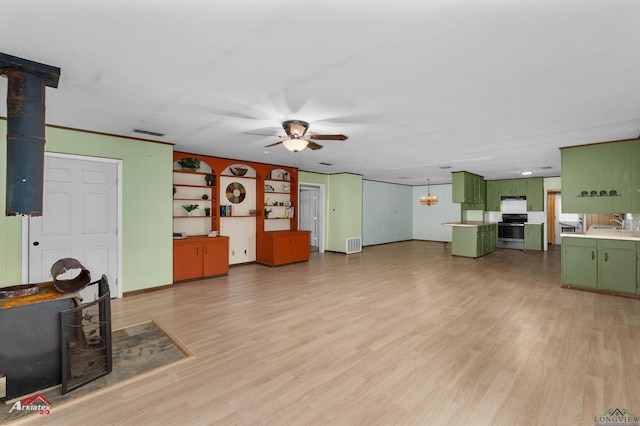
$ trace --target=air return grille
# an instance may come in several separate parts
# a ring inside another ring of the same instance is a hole
[[[358,253],[362,251],[362,242],[361,237],[351,237],[346,239],[346,254]]]

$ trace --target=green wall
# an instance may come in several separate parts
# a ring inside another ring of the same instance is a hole
[[[362,199],[363,183],[362,176],[353,174],[334,174],[327,177],[329,182],[327,191],[328,195],[327,199],[327,203],[329,211],[327,218],[327,224],[328,240],[325,246],[326,250],[346,253],[346,238],[353,237],[362,237]]]
[[[173,145],[149,142],[58,128],[47,127],[45,151],[108,158],[122,160],[122,230],[122,251],[121,255],[123,275],[122,290],[126,292],[164,285],[172,283],[172,197],[170,191],[172,184]],[[0,138],[3,142],[0,151],[0,175],[2,179],[0,186],[0,206],[3,212],[0,221],[0,286],[21,283],[22,218],[4,216],[6,183],[6,120],[0,120]]]
[[[325,185],[325,250],[346,253],[346,238],[353,237],[362,237],[362,223],[363,181],[362,176],[353,174],[335,174],[327,175],[309,172],[299,171],[298,176],[299,183],[313,183]]]

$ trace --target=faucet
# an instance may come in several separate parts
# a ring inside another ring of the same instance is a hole
[[[620,215],[621,214],[614,214],[614,217],[617,219],[610,219],[610,222],[614,222],[619,224],[622,229],[624,226],[624,224]]]

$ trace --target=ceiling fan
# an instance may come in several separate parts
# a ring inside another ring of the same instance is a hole
[[[266,145],[266,147],[271,147],[282,143],[289,151],[298,152],[308,147],[309,149],[316,150],[321,149],[323,146],[317,143],[318,140],[346,140],[348,137],[342,134],[306,134],[310,123],[300,120],[288,120],[281,123],[287,136],[279,136],[281,140],[272,144]],[[274,136],[269,134],[245,132],[247,134],[254,134],[266,136]]]

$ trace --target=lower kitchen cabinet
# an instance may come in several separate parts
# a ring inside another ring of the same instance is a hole
[[[452,255],[477,258],[495,251],[497,238],[497,224],[482,225],[453,226],[452,233]]]
[[[562,242],[562,283],[566,285],[572,285],[629,294],[636,294],[638,287],[637,283],[640,270],[637,264],[637,253],[640,248],[640,244],[632,240],[600,239],[593,238],[563,237]]]
[[[636,293],[636,241],[602,239],[598,241],[598,287],[607,290],[626,293]]]
[[[174,240],[174,251],[173,260],[174,282],[187,280],[228,274],[229,266],[229,238],[224,236],[216,237],[188,237],[184,239]]]
[[[308,261],[309,257],[310,243],[310,231],[271,231],[267,232],[259,232],[257,235],[257,245],[256,262],[271,266],[275,266],[304,261]]]
[[[525,223],[524,230],[525,250],[543,250],[543,224],[533,224]]]
[[[598,281],[597,240],[589,238],[582,238],[562,237],[561,267],[562,271],[562,283],[568,285],[575,285],[584,287],[597,288]]]

